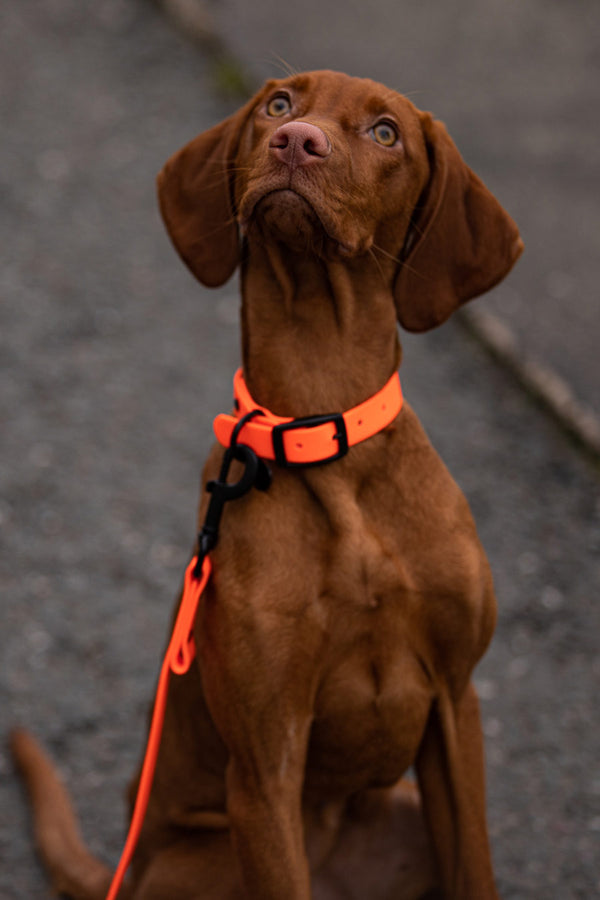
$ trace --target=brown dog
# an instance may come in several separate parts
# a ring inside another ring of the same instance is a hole
[[[431,446],[407,404],[391,424],[331,464],[290,469],[276,464],[268,492],[253,491],[226,508],[213,558],[214,572],[195,624],[196,664],[172,683],[154,786],[126,897],[159,898],[306,900],[310,897],[413,900],[438,885],[440,897],[482,900],[496,897],[486,830],[482,741],[478,705],[469,677],[493,634],[495,605],[490,574],[466,501]],[[461,303],[491,288],[508,272],[523,248],[515,225],[462,159],[443,126],[400,95],[376,83],[331,72],[314,72],[267,83],[241,111],[194,140],[168,162],[159,179],[161,210],[175,247],[201,282],[212,287],[227,281],[241,261],[243,369],[248,389],[259,404],[280,416],[303,417],[350,409],[380,391],[401,360],[395,319],[416,332],[441,324]],[[15,752],[33,790],[40,841],[57,886],[75,897],[102,900],[110,874],[88,856],[75,835],[66,802],[37,746],[21,732],[14,740]],[[411,764],[415,766],[428,837],[422,827],[416,792],[399,779]],[[216,478],[223,453],[218,445],[206,463],[205,478]]]

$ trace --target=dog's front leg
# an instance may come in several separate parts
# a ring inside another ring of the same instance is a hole
[[[445,896],[450,900],[497,900],[486,826],[483,744],[478,702],[473,686],[469,683],[459,700],[451,700],[447,687],[442,690],[432,710],[419,752],[416,765],[425,816],[438,862]]]
[[[303,766],[303,756],[299,747],[293,748],[288,742],[286,746],[282,743],[278,752],[271,746],[267,752],[252,758],[247,753],[232,755],[227,772],[228,810],[230,819],[232,840],[241,871],[244,888],[244,896],[258,900],[280,900],[284,897],[293,900],[308,900],[310,893],[309,871],[304,845],[301,811],[301,797]]]
[[[277,614],[252,612],[252,600],[247,600],[233,614],[225,602],[207,603],[202,627],[198,630],[200,666],[207,703],[216,726],[229,750],[226,784],[228,813],[233,845],[238,863],[245,897],[255,900],[309,900],[310,880],[303,835],[302,796],[307,749],[311,725],[319,641],[305,614],[290,630],[290,618],[280,622]]]

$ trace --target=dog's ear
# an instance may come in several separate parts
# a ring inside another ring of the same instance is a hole
[[[435,120],[427,113],[420,113],[430,164],[430,178],[414,212],[405,247],[403,262],[397,276],[394,291],[399,321],[409,331],[424,331],[442,323],[463,303],[489,290],[507,274],[521,253],[523,245],[516,225],[481,181],[463,160],[443,124]]]
[[[199,280],[208,287],[218,287],[229,279],[239,263],[239,234],[233,206],[232,167],[247,118],[254,105],[254,98],[235,114],[197,137],[169,159],[158,176],[158,194],[161,213],[172,242],[183,260]]]

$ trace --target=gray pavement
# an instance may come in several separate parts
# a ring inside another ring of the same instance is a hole
[[[123,789],[141,749],[143,728],[174,596],[192,541],[200,464],[210,441],[212,416],[230,404],[230,378],[239,358],[236,283],[212,293],[198,287],[176,259],[155,212],[154,176],[165,159],[191,136],[223,117],[232,107],[215,92],[217,69],[206,46],[191,43],[144,0],[21,0],[0,7],[0,237],[3,263],[0,272],[0,601],[1,607],[0,734],[16,721],[36,730],[56,757],[75,795],[85,834],[95,852],[115,864],[123,837]],[[488,746],[489,816],[499,883],[504,900],[600,897],[600,729],[598,724],[600,543],[600,478],[594,468],[479,344],[452,321],[434,333],[405,339],[404,389],[470,500],[495,574],[500,610],[496,640],[477,673]],[[578,367],[582,390],[592,391],[596,357],[585,320],[595,281],[592,189],[584,177],[597,153],[597,121],[582,108],[593,70],[591,3],[509,5],[463,3],[460,21],[440,3],[347,5],[345,18],[308,2],[294,10],[221,0],[210,7],[243,64],[269,67],[273,50],[296,66],[333,65],[393,83],[447,120],[465,154],[522,225],[529,250],[508,283],[480,303],[508,316],[524,342],[534,339],[538,324]],[[48,898],[50,894],[32,852],[24,801],[3,746],[0,750],[0,898]],[[435,45],[429,26],[434,13],[440,35]],[[392,78],[383,69],[399,61],[403,68]],[[569,77],[568,64],[580,56],[577,72]]]

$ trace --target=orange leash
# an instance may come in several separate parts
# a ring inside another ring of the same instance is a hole
[[[240,429],[259,412],[254,410],[241,417],[237,427],[233,429],[229,445],[224,454],[219,476],[216,480],[208,482],[206,489],[211,495],[205,520],[198,537],[198,555],[193,557],[186,570],[181,600],[170,640],[160,672],[145,754],[134,808],[124,849],[107,895],[106,900],[116,900],[132,858],[141,832],[150,796],[160,745],[171,673],[181,675],[187,672],[196,655],[193,628],[200,598],[204,592],[212,571],[209,554],[217,542],[220,519],[225,505],[230,500],[240,498],[254,487],[267,491],[272,476],[265,465],[248,446],[238,445],[237,440]],[[244,471],[238,482],[226,482],[229,468],[234,458],[244,464]]]
[[[148,804],[158,755],[166,706],[169,681],[171,672],[178,675],[187,672],[195,656],[195,646],[192,630],[200,598],[204,591],[209,580],[212,568],[209,557],[205,555],[199,579],[195,574],[198,558],[194,557],[189,564],[185,576],[182,598],[170,642],[163,661],[159,678],[145,755],[135,804],[127,838],[120,860],[112,881],[106,900],[116,900],[139,838]]]

